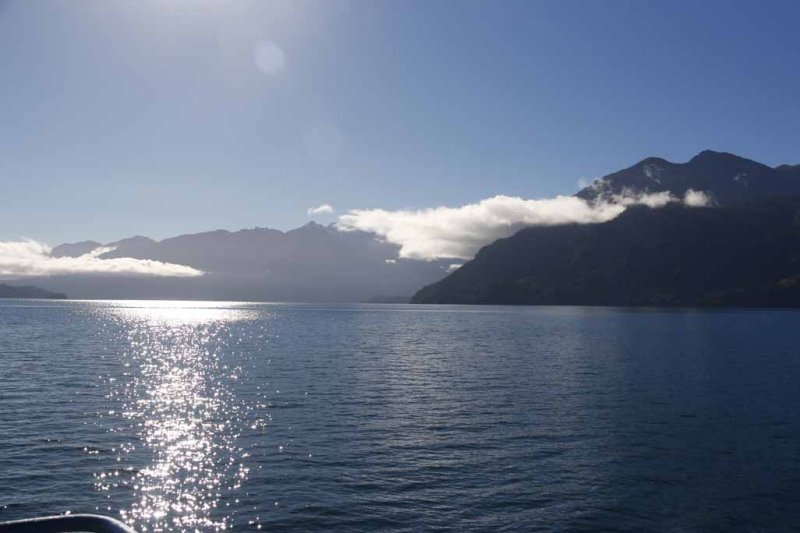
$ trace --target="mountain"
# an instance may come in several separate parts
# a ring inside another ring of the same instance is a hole
[[[599,179],[577,194],[588,201],[617,194],[668,192],[681,197],[688,189],[702,190],[712,198],[714,207],[688,208],[676,204],[658,209],[634,207],[607,223],[527,228],[483,248],[475,258],[442,280],[418,291],[411,301],[418,303],[621,305],[691,305],[800,306],[800,165],[771,167],[731,154],[705,150],[686,163],[678,164],[659,158],[648,158],[631,167]]]
[[[416,303],[598,305],[670,305],[693,306],[735,305],[756,306],[800,306],[800,199],[767,202],[755,206],[722,208],[689,208],[677,205],[656,209],[644,207],[631,208],[612,221],[596,224],[528,228],[484,248],[470,261],[441,281],[421,289],[411,300]]]
[[[399,247],[379,240],[373,234],[311,223],[287,232],[262,227],[231,232],[223,230],[177,236],[159,241],[140,236],[105,244],[89,241],[58,246],[51,251],[54,257],[77,257],[93,251],[103,259],[128,257],[190,266],[207,273],[200,278],[158,278],[88,275],[56,276],[32,280],[39,286],[81,298],[143,298],[283,301],[332,301],[361,302],[385,295],[410,295],[424,286],[414,301],[540,303],[699,303],[716,301],[718,291],[743,290],[753,299],[755,288],[743,277],[718,286],[708,280],[709,292],[691,284],[680,272],[690,272],[702,279],[708,276],[686,261],[703,260],[702,249],[683,251],[697,237],[688,226],[682,234],[671,224],[688,217],[698,224],[694,231],[715,231],[730,248],[716,250],[721,258],[735,255],[743,242],[727,236],[749,235],[755,256],[742,256],[742,265],[750,264],[763,251],[753,228],[716,226],[720,220],[746,224],[732,212],[772,198],[800,195],[800,165],[782,165],[775,168],[731,154],[706,150],[685,163],[673,163],[661,158],[650,157],[628,168],[600,178],[577,194],[588,201],[619,194],[668,192],[681,197],[690,189],[706,192],[716,209],[691,212],[673,207],[663,210],[631,209],[617,220],[601,225],[533,228],[487,247],[472,261],[443,280],[451,260],[426,262],[398,258]],[[773,284],[793,274],[785,256],[779,280],[757,278],[760,284]],[[627,279],[607,270],[612,267],[628,274],[645,288],[632,292]],[[765,221],[758,227],[768,235],[776,236],[781,228]],[[672,284],[653,278],[659,272],[678,277]],[[642,268],[639,261],[658,263],[659,268]],[[753,210],[749,216],[766,217],[762,208]],[[738,265],[716,264],[721,273]],[[601,249],[590,243],[594,238],[605,244]],[[661,250],[650,249],[647,243],[660,243]],[[642,227],[626,227],[633,220]]]
[[[89,253],[103,245],[101,243],[94,241],[80,241],[82,242],[64,244],[54,247],[51,252],[51,256],[56,258],[63,257],[78,257]]]
[[[65,294],[53,292],[33,286],[14,286],[0,283],[0,298],[48,299],[65,299],[68,297]]]
[[[365,301],[377,294],[412,294],[420,287],[445,276],[448,261],[429,262],[398,259],[398,247],[378,240],[371,233],[338,230],[335,226],[324,226],[311,222],[305,226],[285,232],[267,228],[246,229],[234,232],[223,230],[177,236],[159,241],[140,236],[105,244],[90,241],[56,246],[52,255],[76,257],[101,247],[113,249],[98,255],[104,259],[127,257],[187,265],[207,272],[203,277],[189,279],[106,276],[56,276],[34,280],[38,284],[54,290],[65,291],[77,298],[148,298],[281,301],[335,301],[356,302]]]
[[[732,154],[707,150],[698,154],[686,163],[673,163],[661,158],[653,157],[647,158],[628,168],[599,178],[576,195],[587,200],[593,200],[601,196],[621,194],[627,191],[641,193],[669,192],[677,196],[683,196],[688,189],[700,190],[708,194],[716,205],[734,206],[781,196],[800,195],[800,166],[782,165],[775,168]]]

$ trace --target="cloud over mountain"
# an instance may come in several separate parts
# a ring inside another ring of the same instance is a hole
[[[338,227],[343,230],[360,230],[374,233],[389,242],[400,246],[400,257],[427,260],[446,258],[470,259],[482,247],[500,238],[508,237],[525,226],[548,226],[573,223],[586,224],[606,222],[618,216],[629,206],[640,205],[656,208],[672,203],[681,202],[688,206],[696,207],[708,204],[708,199],[701,191],[687,191],[683,199],[666,192],[647,194],[625,193],[590,201],[573,196],[560,196],[548,199],[526,199],[501,195],[459,207],[441,207],[418,210],[391,211],[380,209],[352,210],[339,218]]]
[[[145,259],[123,258],[102,259],[101,255],[113,249],[106,247],[98,248],[86,254],[75,257],[56,257],[52,255],[52,250],[48,245],[31,240],[0,242],[0,275],[10,277],[44,277],[49,276],[95,274],[152,277],[195,277],[203,275],[202,271],[188,266]]]

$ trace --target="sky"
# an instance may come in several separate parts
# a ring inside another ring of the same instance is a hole
[[[703,149],[728,151],[769,164],[800,163],[800,39],[796,38],[800,2],[673,1],[457,1],[303,0],[288,2],[203,0],[55,1],[0,0],[0,242],[26,237],[53,244],[91,239],[106,242],[138,234],[157,238],[221,228],[270,227],[287,230],[314,219],[326,224],[351,210],[407,210],[476,204],[498,195],[534,199],[573,194],[579,185],[653,155],[684,162]]]

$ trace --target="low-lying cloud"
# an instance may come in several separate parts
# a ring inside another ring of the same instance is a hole
[[[339,218],[338,227],[342,230],[360,230],[374,233],[384,240],[400,246],[400,257],[412,259],[431,260],[447,258],[471,259],[480,248],[500,238],[508,237],[523,227],[532,226],[547,226],[576,223],[585,224],[606,222],[618,216],[630,206],[643,204],[654,209],[672,203],[681,203],[690,207],[709,206],[709,198],[704,192],[689,190],[683,198],[678,198],[667,192],[648,194],[626,194],[589,201],[573,196],[560,196],[548,199],[526,199],[501,195],[456,208],[441,207],[418,210],[403,210],[393,211],[378,209],[352,210]]]
[[[708,206],[712,204],[710,197],[702,191],[697,191],[690,189],[686,192],[683,201],[684,205],[691,207],[703,207]]]
[[[128,258],[120,258],[102,259],[101,255],[112,250],[112,248],[98,248],[87,254],[77,257],[53,257],[51,248],[45,244],[31,240],[0,242],[0,276],[11,277],[42,277],[64,275],[102,274],[107,275],[125,275],[155,277],[194,277],[204,275],[202,271],[188,266],[151,260]]]

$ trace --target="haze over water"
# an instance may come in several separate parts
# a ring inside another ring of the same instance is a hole
[[[796,344],[797,310],[654,310],[646,309],[255,304],[184,302],[60,302],[7,300],[0,307],[0,521],[66,511],[115,515],[143,530],[257,528],[304,531],[425,530],[786,530],[800,523],[796,496],[800,491],[800,414],[796,400],[800,373]]]

